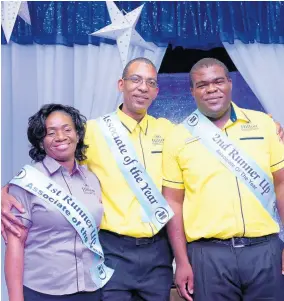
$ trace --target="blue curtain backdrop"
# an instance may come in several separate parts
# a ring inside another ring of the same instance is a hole
[[[196,2],[186,1],[159,1],[144,2],[128,1],[117,1],[116,3],[119,8],[128,12],[144,3],[145,5],[136,28],[145,40],[153,42],[160,46],[170,43],[174,46],[181,46],[188,48],[208,49],[221,46],[221,42],[233,43],[235,38],[245,43],[259,42],[264,43],[284,44],[284,2],[278,1],[274,2],[242,1],[229,1],[225,2],[217,1],[200,1]],[[18,16],[11,39],[18,44],[60,44],[70,46],[77,44],[86,45],[90,43],[98,45],[100,38],[88,36],[88,34],[100,29],[111,22],[110,21],[105,2],[87,1],[34,1],[28,1],[32,25],[28,25]],[[6,41],[1,28],[1,41],[4,45]],[[113,41],[105,41],[103,42],[114,43]]]

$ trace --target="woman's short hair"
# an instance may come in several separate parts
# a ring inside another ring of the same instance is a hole
[[[39,111],[29,118],[27,131],[28,139],[31,144],[31,148],[29,152],[30,157],[36,162],[42,161],[45,157],[46,153],[42,146],[44,138],[47,134],[46,129],[46,125],[45,123],[48,116],[52,113],[58,111],[63,112],[67,114],[71,117],[73,122],[79,139],[75,152],[75,158],[79,161],[86,160],[85,151],[88,146],[84,144],[85,131],[86,121],[86,117],[81,114],[78,110],[73,107],[65,105],[57,104],[47,104],[43,106]]]

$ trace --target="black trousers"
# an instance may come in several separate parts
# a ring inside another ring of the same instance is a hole
[[[237,248],[217,242],[207,241],[198,241],[187,244],[188,256],[193,268],[194,276],[194,301],[262,301],[284,301],[284,277],[281,272],[281,260],[284,244],[277,235],[271,236],[267,241],[252,245]]]
[[[101,290],[98,290],[94,292],[81,292],[73,294],[67,295],[50,295],[41,293],[24,286],[24,300],[27,301],[100,301],[101,299]]]
[[[110,281],[102,288],[102,301],[132,301],[136,300],[157,301],[169,301],[170,297],[170,291],[173,279],[172,261],[173,257],[166,234],[160,234],[151,238],[145,238],[137,239],[132,237],[122,236],[108,231],[100,230],[100,239],[105,257],[105,264],[110,267],[116,269]]]

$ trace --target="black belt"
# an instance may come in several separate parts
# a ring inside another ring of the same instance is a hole
[[[106,233],[112,235],[121,239],[126,240],[132,242],[138,246],[139,245],[144,245],[151,244],[166,237],[166,233],[163,228],[162,230],[155,235],[151,237],[147,237],[137,238],[125,235],[121,235],[115,232],[110,231],[106,230],[100,230],[99,234],[100,233]]]
[[[195,242],[210,242],[222,244],[234,247],[235,248],[239,248],[247,246],[249,246],[266,242],[272,239],[273,238],[278,236],[278,234],[272,234],[268,235],[259,237],[235,237],[228,239],[224,239],[208,238],[210,239],[204,238],[200,239]]]

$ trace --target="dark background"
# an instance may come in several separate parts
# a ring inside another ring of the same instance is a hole
[[[177,47],[173,49],[171,45],[168,47],[160,68],[159,73],[185,73],[189,72],[192,66],[199,60],[203,58],[210,57],[215,58],[221,61],[228,67],[229,71],[237,71],[237,69],[226,51],[223,47],[216,48],[206,51],[195,49],[185,49],[181,47]]]

